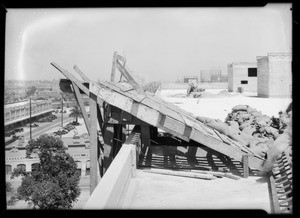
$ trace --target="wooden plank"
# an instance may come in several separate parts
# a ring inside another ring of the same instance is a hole
[[[90,80],[76,65],[74,65],[73,69],[79,74],[84,81],[89,82]]]
[[[197,130],[193,129],[192,133],[190,138],[195,141],[212,149],[232,158],[238,161],[242,162],[242,157],[245,153],[237,148],[222,142],[222,141],[216,139],[207,135],[205,135],[201,132]],[[261,170],[263,165],[265,161],[261,159],[259,159],[251,155],[249,155],[249,167],[252,168],[256,169]]]
[[[217,172],[205,170],[191,170],[191,172],[196,172],[196,173],[198,172],[206,174],[210,174],[216,176],[231,178],[232,179],[237,180],[241,179],[240,177],[233,175],[229,173]]]
[[[242,156],[243,170],[243,176],[244,178],[248,178],[249,176],[249,170],[248,157],[250,156],[246,155],[244,155]]]
[[[115,81],[115,77],[116,65],[117,55],[118,55],[116,51],[115,51],[113,55],[112,68],[111,73],[111,77],[110,81],[113,82]]]
[[[90,194],[92,194],[98,183],[97,172],[98,171],[97,168],[98,156],[97,158],[98,150],[97,152],[98,146],[97,126],[97,106],[96,102],[92,99],[90,99]]]
[[[128,87],[122,87],[121,83],[102,82],[101,84],[109,88],[114,91],[118,92],[118,93],[131,98],[137,102],[141,102],[146,96],[143,94],[138,94],[134,89],[132,93],[131,90],[128,89]],[[126,92],[122,90],[127,90]]]
[[[143,88],[138,84],[128,72],[128,71],[125,66],[123,67],[117,59],[116,62],[116,66],[117,68],[123,75],[127,80],[139,94],[143,94],[144,92]]]
[[[126,58],[118,54],[117,55],[117,60],[119,60],[123,62],[124,63],[126,63]]]
[[[163,126],[169,129],[170,129],[183,137],[184,137],[185,141],[187,141],[188,142],[190,138],[191,132],[192,129],[184,124],[168,116],[165,115],[164,114],[159,123],[159,125]]]
[[[190,178],[203,179],[207,179],[209,180],[216,179],[218,178],[214,176],[209,174],[204,174],[188,172],[180,171],[174,171],[163,169],[155,169],[151,168],[153,169],[143,169],[143,172],[147,172],[150,173],[166,175],[175,176],[186,177]]]
[[[89,96],[89,89],[82,84],[79,80],[66,70],[62,68],[57,64],[53,62],[50,64],[55,67],[57,69],[65,76],[70,80],[75,83],[75,85],[87,95]]]
[[[75,94],[74,92],[75,96],[75,97],[78,103],[82,113],[86,127],[89,134],[90,134],[90,123],[87,112],[86,112],[83,101],[82,96],[80,93],[79,89],[75,83],[73,81],[72,83]]]

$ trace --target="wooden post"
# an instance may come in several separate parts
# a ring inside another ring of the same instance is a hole
[[[110,81],[113,82],[115,81],[115,77],[116,65],[117,56],[118,56],[117,52],[115,51],[113,56],[112,69],[111,73],[111,77]]]
[[[242,156],[243,170],[243,176],[244,178],[248,178],[249,174],[249,170],[248,159],[248,155],[244,155]]]
[[[90,103],[90,194],[92,194],[98,183],[97,174],[97,163],[98,156],[97,158],[98,151],[97,153],[98,145],[97,126],[97,105],[96,101],[91,98],[89,99]]]
[[[73,81],[72,83],[74,91],[74,94],[77,101],[80,109],[82,113],[85,124],[89,134],[90,134],[90,127],[88,115],[85,109],[83,101],[82,96],[79,89]]]
[[[103,160],[104,174],[106,170],[107,170],[113,159],[113,152],[114,132],[114,128],[113,124],[105,123],[104,126],[104,132],[103,136],[104,144],[104,162]]]
[[[114,135],[113,152],[113,158],[117,155],[122,146],[126,139],[126,129],[124,124],[114,124]]]
[[[141,134],[142,144],[142,148],[147,147],[149,147],[151,143],[150,140],[150,126],[148,125],[141,125]]]

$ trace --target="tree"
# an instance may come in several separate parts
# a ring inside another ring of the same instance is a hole
[[[12,178],[21,175],[23,176],[21,185],[17,190],[17,200],[24,200],[33,206],[33,208],[44,209],[71,209],[80,194],[80,190],[78,186],[80,175],[77,171],[77,166],[75,161],[69,154],[65,152],[66,150],[60,138],[43,134],[39,138],[30,140],[26,148],[26,154],[27,158],[31,158],[31,154],[37,153],[41,163],[33,165],[32,172],[24,172],[24,170],[14,169],[12,174]]]
[[[70,117],[75,117],[76,121],[77,124],[78,122],[78,117],[82,117],[82,113],[79,107],[77,106],[76,106],[72,109],[71,110],[69,116]]]
[[[35,86],[31,86],[26,92],[26,97],[29,97],[34,94],[37,88]]]

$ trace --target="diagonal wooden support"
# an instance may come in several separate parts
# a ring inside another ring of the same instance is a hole
[[[82,90],[85,94],[89,96],[89,89],[82,84],[79,80],[66,70],[62,68],[57,64],[53,62],[50,64],[55,67],[57,69],[65,76],[75,84],[76,84],[77,87]]]
[[[84,81],[89,82],[90,80],[76,65],[74,65],[73,69],[79,74]]]
[[[75,96],[75,97],[78,103],[82,113],[84,120],[85,124],[89,134],[90,134],[91,130],[90,132],[90,125],[88,115],[85,109],[83,101],[82,96],[79,89],[73,81],[72,83],[75,94],[74,92]]]
[[[127,80],[132,86],[139,94],[145,94],[143,89],[134,79],[128,72],[128,71],[124,65],[124,68],[118,60],[116,60],[116,66],[117,68]]]

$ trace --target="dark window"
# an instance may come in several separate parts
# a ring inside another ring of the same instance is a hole
[[[246,80],[241,80],[241,84],[248,84],[248,81]]]
[[[257,77],[257,68],[248,68],[248,77]]]

